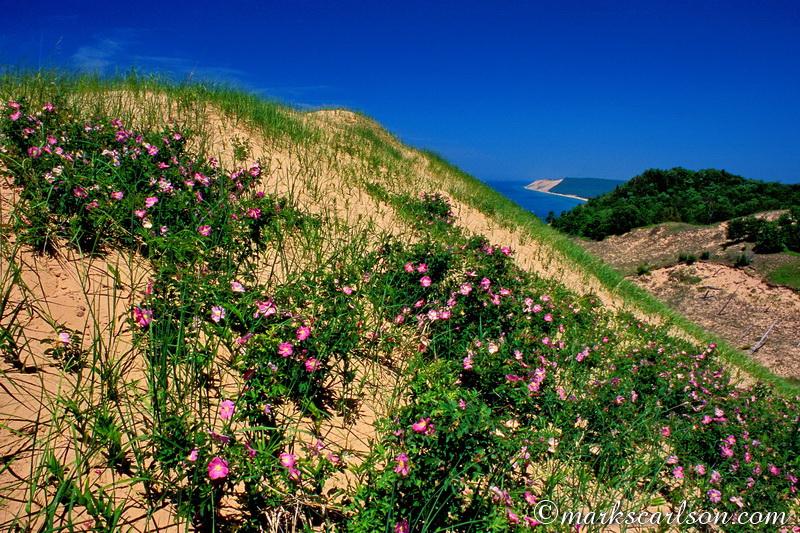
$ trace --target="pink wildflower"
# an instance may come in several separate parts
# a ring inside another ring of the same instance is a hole
[[[721,500],[721,492],[715,489],[711,489],[707,491],[707,493],[708,499],[713,503],[719,503]]]
[[[288,357],[292,356],[294,352],[294,348],[292,344],[288,342],[281,342],[278,347],[278,354],[282,357]]]
[[[304,363],[305,369],[309,372],[313,372],[318,369],[320,364],[319,360],[316,359],[312,357],[307,359]]]
[[[231,281],[231,288],[232,292],[237,293],[243,293],[247,290],[245,288],[240,282],[236,281]]]
[[[409,459],[406,453],[401,453],[394,458],[397,464],[393,471],[399,474],[403,477],[407,476],[409,472]]]
[[[146,208],[150,208],[154,206],[160,200],[156,197],[147,197],[145,200],[145,204]]]
[[[410,527],[407,519],[404,518],[396,523],[394,526],[394,533],[410,533]]]
[[[189,462],[196,462],[198,458],[198,450],[199,449],[195,448],[191,450],[191,452],[187,455],[186,460]]]
[[[277,309],[272,299],[265,301],[256,301],[257,311],[253,314],[253,318],[257,318],[261,316],[267,317],[277,313]]]
[[[431,285],[432,281],[430,277],[428,276],[423,276],[420,280],[420,285],[423,287],[428,287]]]
[[[222,420],[230,420],[235,412],[235,403],[230,400],[225,400],[221,402],[219,410],[219,415]]]
[[[58,336],[61,343],[65,345],[69,345],[71,341],[71,337],[69,333],[67,332],[60,332]]]
[[[426,418],[422,418],[417,422],[412,425],[412,429],[417,433],[422,433],[427,435],[433,433],[434,427],[430,420],[430,416]]]
[[[210,235],[212,230],[211,226],[207,225],[200,225],[197,230],[202,236],[206,236],[206,237]]]
[[[724,458],[729,458],[733,457],[734,453],[733,449],[727,445],[723,444],[720,448],[720,455]]]
[[[223,459],[219,457],[215,457],[209,462],[208,467],[208,477],[212,480],[216,480],[224,478],[228,475],[229,471],[228,463]]]
[[[253,448],[249,442],[246,442],[245,445],[246,451],[247,449],[247,454],[249,458],[253,458],[257,455],[257,451]]]
[[[296,329],[296,339],[299,341],[303,341],[309,338],[311,333],[311,328],[308,326],[302,326]]]
[[[214,306],[211,310],[211,318],[215,323],[219,323],[226,316],[226,312],[224,308],[220,306]]]
[[[141,328],[145,328],[152,322],[153,318],[153,310],[145,308],[141,308],[137,306],[133,310],[133,314],[135,323]]]
[[[279,457],[282,465],[288,470],[290,479],[295,481],[299,480],[300,472],[296,465],[297,456],[293,454],[287,453],[281,453]]]

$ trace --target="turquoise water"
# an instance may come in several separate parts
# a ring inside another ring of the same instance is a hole
[[[584,202],[579,200],[528,190],[524,188],[530,181],[522,181],[512,180],[508,181],[492,180],[486,180],[485,183],[523,208],[532,212],[543,221],[551,210],[557,215],[564,211],[567,211]]]

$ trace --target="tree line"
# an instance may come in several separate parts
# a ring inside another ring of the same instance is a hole
[[[551,214],[547,219],[555,228],[570,234],[601,240],[607,236],[624,234],[634,228],[671,221],[695,224],[708,224],[746,216],[762,211],[793,208],[800,205],[800,185],[752,180],[721,170],[712,169],[693,171],[682,168],[667,169],[650,169],[601,196],[594,198],[556,217]],[[793,223],[782,223],[780,232],[797,230],[796,216]],[[762,233],[777,231],[778,222],[763,227]],[[782,239],[771,238],[773,245]],[[749,228],[756,223],[748,222]]]

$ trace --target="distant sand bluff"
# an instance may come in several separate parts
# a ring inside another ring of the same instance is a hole
[[[552,192],[552,189],[559,185],[563,180],[563,179],[543,179],[537,180],[525,186],[526,189],[554,195],[577,199],[584,201],[589,200],[586,198],[569,194],[563,194],[555,192]]]

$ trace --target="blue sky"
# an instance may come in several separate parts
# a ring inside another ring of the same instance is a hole
[[[0,32],[0,63],[13,66],[66,68],[111,74],[131,67],[171,74],[174,79],[220,80],[301,106],[341,105],[367,113],[412,145],[434,149],[481,179],[529,179],[564,176],[628,178],[650,167],[722,168],[752,178],[800,182],[800,2],[567,2],[231,2],[225,7],[201,0],[190,2],[27,2],[0,0],[0,9],[6,22]]]

